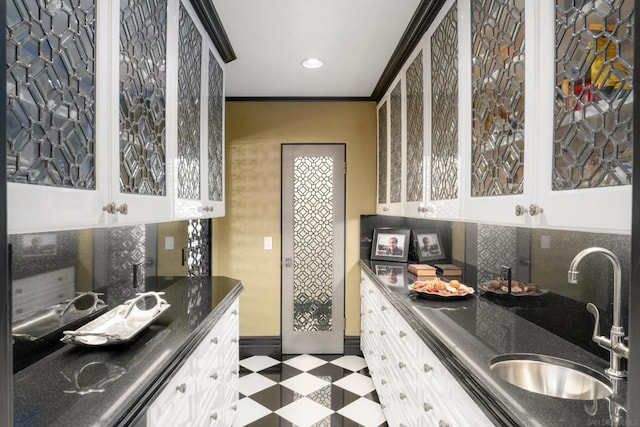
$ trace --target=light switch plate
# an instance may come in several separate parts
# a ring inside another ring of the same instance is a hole
[[[174,250],[175,242],[175,240],[173,236],[166,236],[165,239],[165,250]]]
[[[273,248],[273,246],[272,237],[268,236],[270,237],[264,237],[264,250],[272,250]]]

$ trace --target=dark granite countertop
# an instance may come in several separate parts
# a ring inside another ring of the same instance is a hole
[[[498,377],[490,368],[491,359],[499,355],[510,353],[534,353],[558,357],[576,362],[601,372],[608,366],[608,362],[586,350],[548,331],[518,315],[515,308],[502,305],[491,298],[477,293],[464,299],[441,301],[419,298],[412,300],[406,284],[394,286],[384,282],[372,272],[368,261],[360,260],[361,267],[430,348],[434,352],[496,425],[549,426],[566,426],[611,425],[610,414],[610,399],[612,409],[626,402],[626,381],[619,382],[619,393],[612,398],[589,401],[572,400],[549,397],[524,390],[510,384]],[[544,311],[544,304],[538,308]]]
[[[224,312],[239,295],[243,288],[240,281],[224,277],[203,278],[159,278],[146,286],[146,290],[165,291],[164,299],[172,306],[130,342],[120,345],[90,348],[71,345],[67,345],[14,375],[14,426],[97,426],[130,425],[145,412],[146,407],[182,364],[184,359],[213,327]]]

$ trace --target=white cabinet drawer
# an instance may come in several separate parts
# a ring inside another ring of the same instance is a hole
[[[186,362],[171,380],[167,384],[148,410],[147,415],[147,427],[160,427],[189,426],[196,410],[195,405],[194,398],[196,391],[196,386],[190,359]]]

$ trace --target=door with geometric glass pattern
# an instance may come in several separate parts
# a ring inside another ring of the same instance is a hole
[[[282,312],[281,329],[283,354],[319,353],[343,353],[344,347],[345,220],[345,144],[283,144],[282,149],[282,268]]]

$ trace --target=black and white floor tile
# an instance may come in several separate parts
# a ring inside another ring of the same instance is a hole
[[[238,411],[234,427],[291,427],[295,426],[332,427],[354,427],[358,426],[375,427],[387,425],[372,381],[368,374],[365,360],[360,356],[322,355],[284,355],[280,361],[268,356],[251,356],[240,361],[239,398]]]

